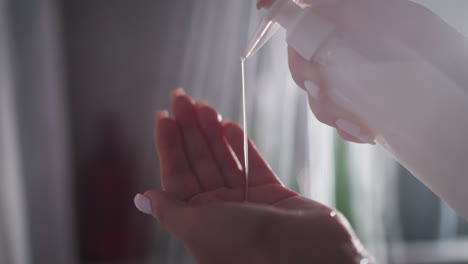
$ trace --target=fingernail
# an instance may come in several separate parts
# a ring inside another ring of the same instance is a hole
[[[160,110],[162,111],[158,111],[157,114],[157,120],[162,120],[160,119],[166,118],[170,115],[169,114],[167,110]]]
[[[307,79],[304,83],[304,86],[308,94],[315,99],[318,99],[319,93],[320,88],[312,81],[308,80]]]
[[[375,141],[374,137],[371,136],[367,134],[361,132],[359,136],[357,138],[361,141],[365,143],[375,145]]]
[[[361,131],[360,127],[352,122],[347,120],[342,119],[338,119],[336,122],[336,126],[340,129],[352,136],[356,138],[365,143],[371,144],[375,144],[374,141],[373,137]]]
[[[207,102],[202,100],[200,102],[199,100],[196,104],[197,109],[199,110],[204,107],[206,107],[211,110],[208,111],[212,111],[216,112],[218,122],[221,122],[223,119],[221,114],[216,111],[216,110],[209,106]]]
[[[209,106],[205,101],[201,100],[199,102],[198,100],[195,104],[195,108],[199,111],[204,108],[207,107],[205,108],[209,108]]]
[[[151,205],[151,201],[146,197],[144,195],[138,194],[137,194],[134,199],[134,203],[137,209],[143,213],[151,215],[152,213]]]
[[[208,106],[207,102],[203,100],[201,100],[196,103],[197,107],[201,108],[202,107]]]
[[[181,96],[186,94],[183,88],[178,88],[174,90],[173,89],[172,96],[174,97]]]

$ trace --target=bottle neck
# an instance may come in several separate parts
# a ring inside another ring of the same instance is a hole
[[[267,15],[269,19],[278,23],[286,29],[289,29],[294,27],[301,15],[303,9],[298,5],[294,2],[289,0],[277,0]]]

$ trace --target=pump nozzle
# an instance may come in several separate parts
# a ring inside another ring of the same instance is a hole
[[[252,36],[245,50],[240,56],[245,59],[251,56],[257,52],[276,32],[280,28],[279,24],[273,21],[275,15],[284,3],[286,1],[292,1],[297,4],[300,0],[276,0],[275,2],[268,12],[263,18]]]

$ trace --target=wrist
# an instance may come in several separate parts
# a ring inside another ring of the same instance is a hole
[[[359,241],[345,218],[339,214],[334,217],[330,217],[330,214],[318,215],[301,215],[288,215],[283,219],[279,219],[271,223],[271,227],[265,229],[271,231],[263,237],[267,238],[264,242],[264,246],[258,263],[272,263],[277,264],[292,263],[299,264],[322,263],[351,264],[359,264],[364,263],[371,264],[375,263],[372,256],[367,253],[367,252]]]

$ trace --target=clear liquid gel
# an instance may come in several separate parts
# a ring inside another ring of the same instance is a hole
[[[241,64],[242,86],[242,108],[243,128],[244,132],[243,137],[244,157],[244,161],[245,183],[245,200],[247,203],[248,199],[249,176],[248,173],[249,169],[248,158],[248,130],[247,126],[246,107],[246,92],[245,71],[245,62],[246,58],[245,57],[241,57]]]

